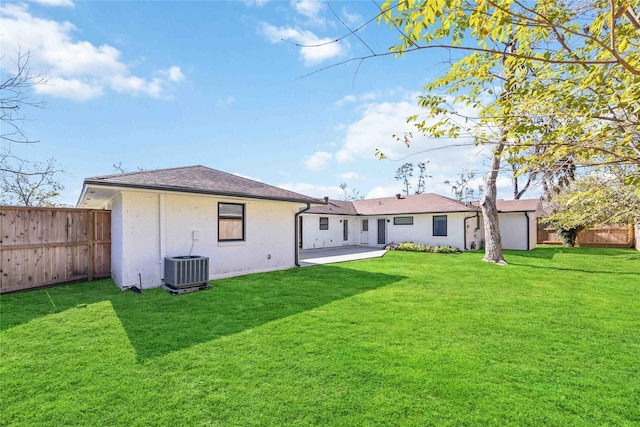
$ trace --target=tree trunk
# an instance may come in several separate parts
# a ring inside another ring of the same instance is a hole
[[[500,142],[493,151],[490,171],[485,175],[484,180],[485,191],[481,203],[483,218],[485,241],[485,254],[483,261],[495,263],[501,265],[508,265],[504,259],[503,255],[496,202],[497,193],[496,182],[498,174],[502,152],[505,146],[503,137]]]

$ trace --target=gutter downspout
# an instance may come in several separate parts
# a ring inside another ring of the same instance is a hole
[[[299,220],[298,222],[299,215],[309,210],[311,206],[308,201],[305,208],[297,212],[294,216],[294,240],[295,244],[294,248],[294,260],[295,266],[300,267],[299,256],[299,245],[298,241],[299,233],[298,226],[299,228]]]
[[[164,285],[164,259],[166,255],[166,226],[165,203],[165,194],[161,193],[159,196],[159,258],[158,262],[160,271],[159,277]]]
[[[475,237],[475,232],[478,232],[481,237],[480,243],[479,241],[476,246],[477,246],[476,249],[481,249],[480,245],[481,246],[483,246],[483,241],[482,239],[483,233],[480,233],[480,214],[478,211],[476,214],[476,226],[474,234]],[[477,236],[476,238],[476,243],[477,241]]]
[[[529,251],[530,249],[530,218],[528,214],[528,212],[524,212],[524,214],[526,218],[526,250]]]

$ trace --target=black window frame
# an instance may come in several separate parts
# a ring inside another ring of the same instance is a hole
[[[447,215],[434,215],[432,219],[433,232],[433,236],[436,237],[446,237],[448,234],[448,222]],[[436,227],[436,222],[442,221],[443,219],[444,221],[444,234],[436,234],[437,229],[439,232],[439,228]]]
[[[319,230],[326,231],[324,230],[329,230],[329,218],[327,217],[319,217]],[[326,224],[323,224],[323,220],[326,220]]]
[[[231,242],[246,241],[246,204],[241,203],[218,202],[218,242]],[[227,215],[221,214],[221,205],[241,206],[241,216],[240,220],[242,224],[242,238],[222,238],[220,234],[221,229],[220,225],[222,220],[238,220],[237,216],[233,215]]]
[[[396,225],[414,225],[414,217],[412,216],[401,216],[397,217],[394,217],[393,220],[393,224]],[[409,222],[398,222],[398,220],[403,220],[408,219],[411,221]]]

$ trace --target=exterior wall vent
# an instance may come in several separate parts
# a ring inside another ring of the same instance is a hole
[[[209,258],[201,256],[180,256],[176,257],[165,257],[164,268],[164,282],[165,286],[175,289],[189,288],[202,285],[206,285],[209,279]]]

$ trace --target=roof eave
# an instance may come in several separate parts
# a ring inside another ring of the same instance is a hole
[[[93,185],[104,186],[128,189],[136,189],[173,192],[194,194],[211,195],[246,198],[253,199],[279,201],[297,203],[309,203],[321,205],[326,203],[318,199],[308,198],[284,198],[254,195],[250,195],[245,193],[233,192],[215,191],[201,190],[187,187],[173,186],[161,186],[120,183],[107,182],[102,180],[85,179],[83,189],[83,195],[88,185]]]

